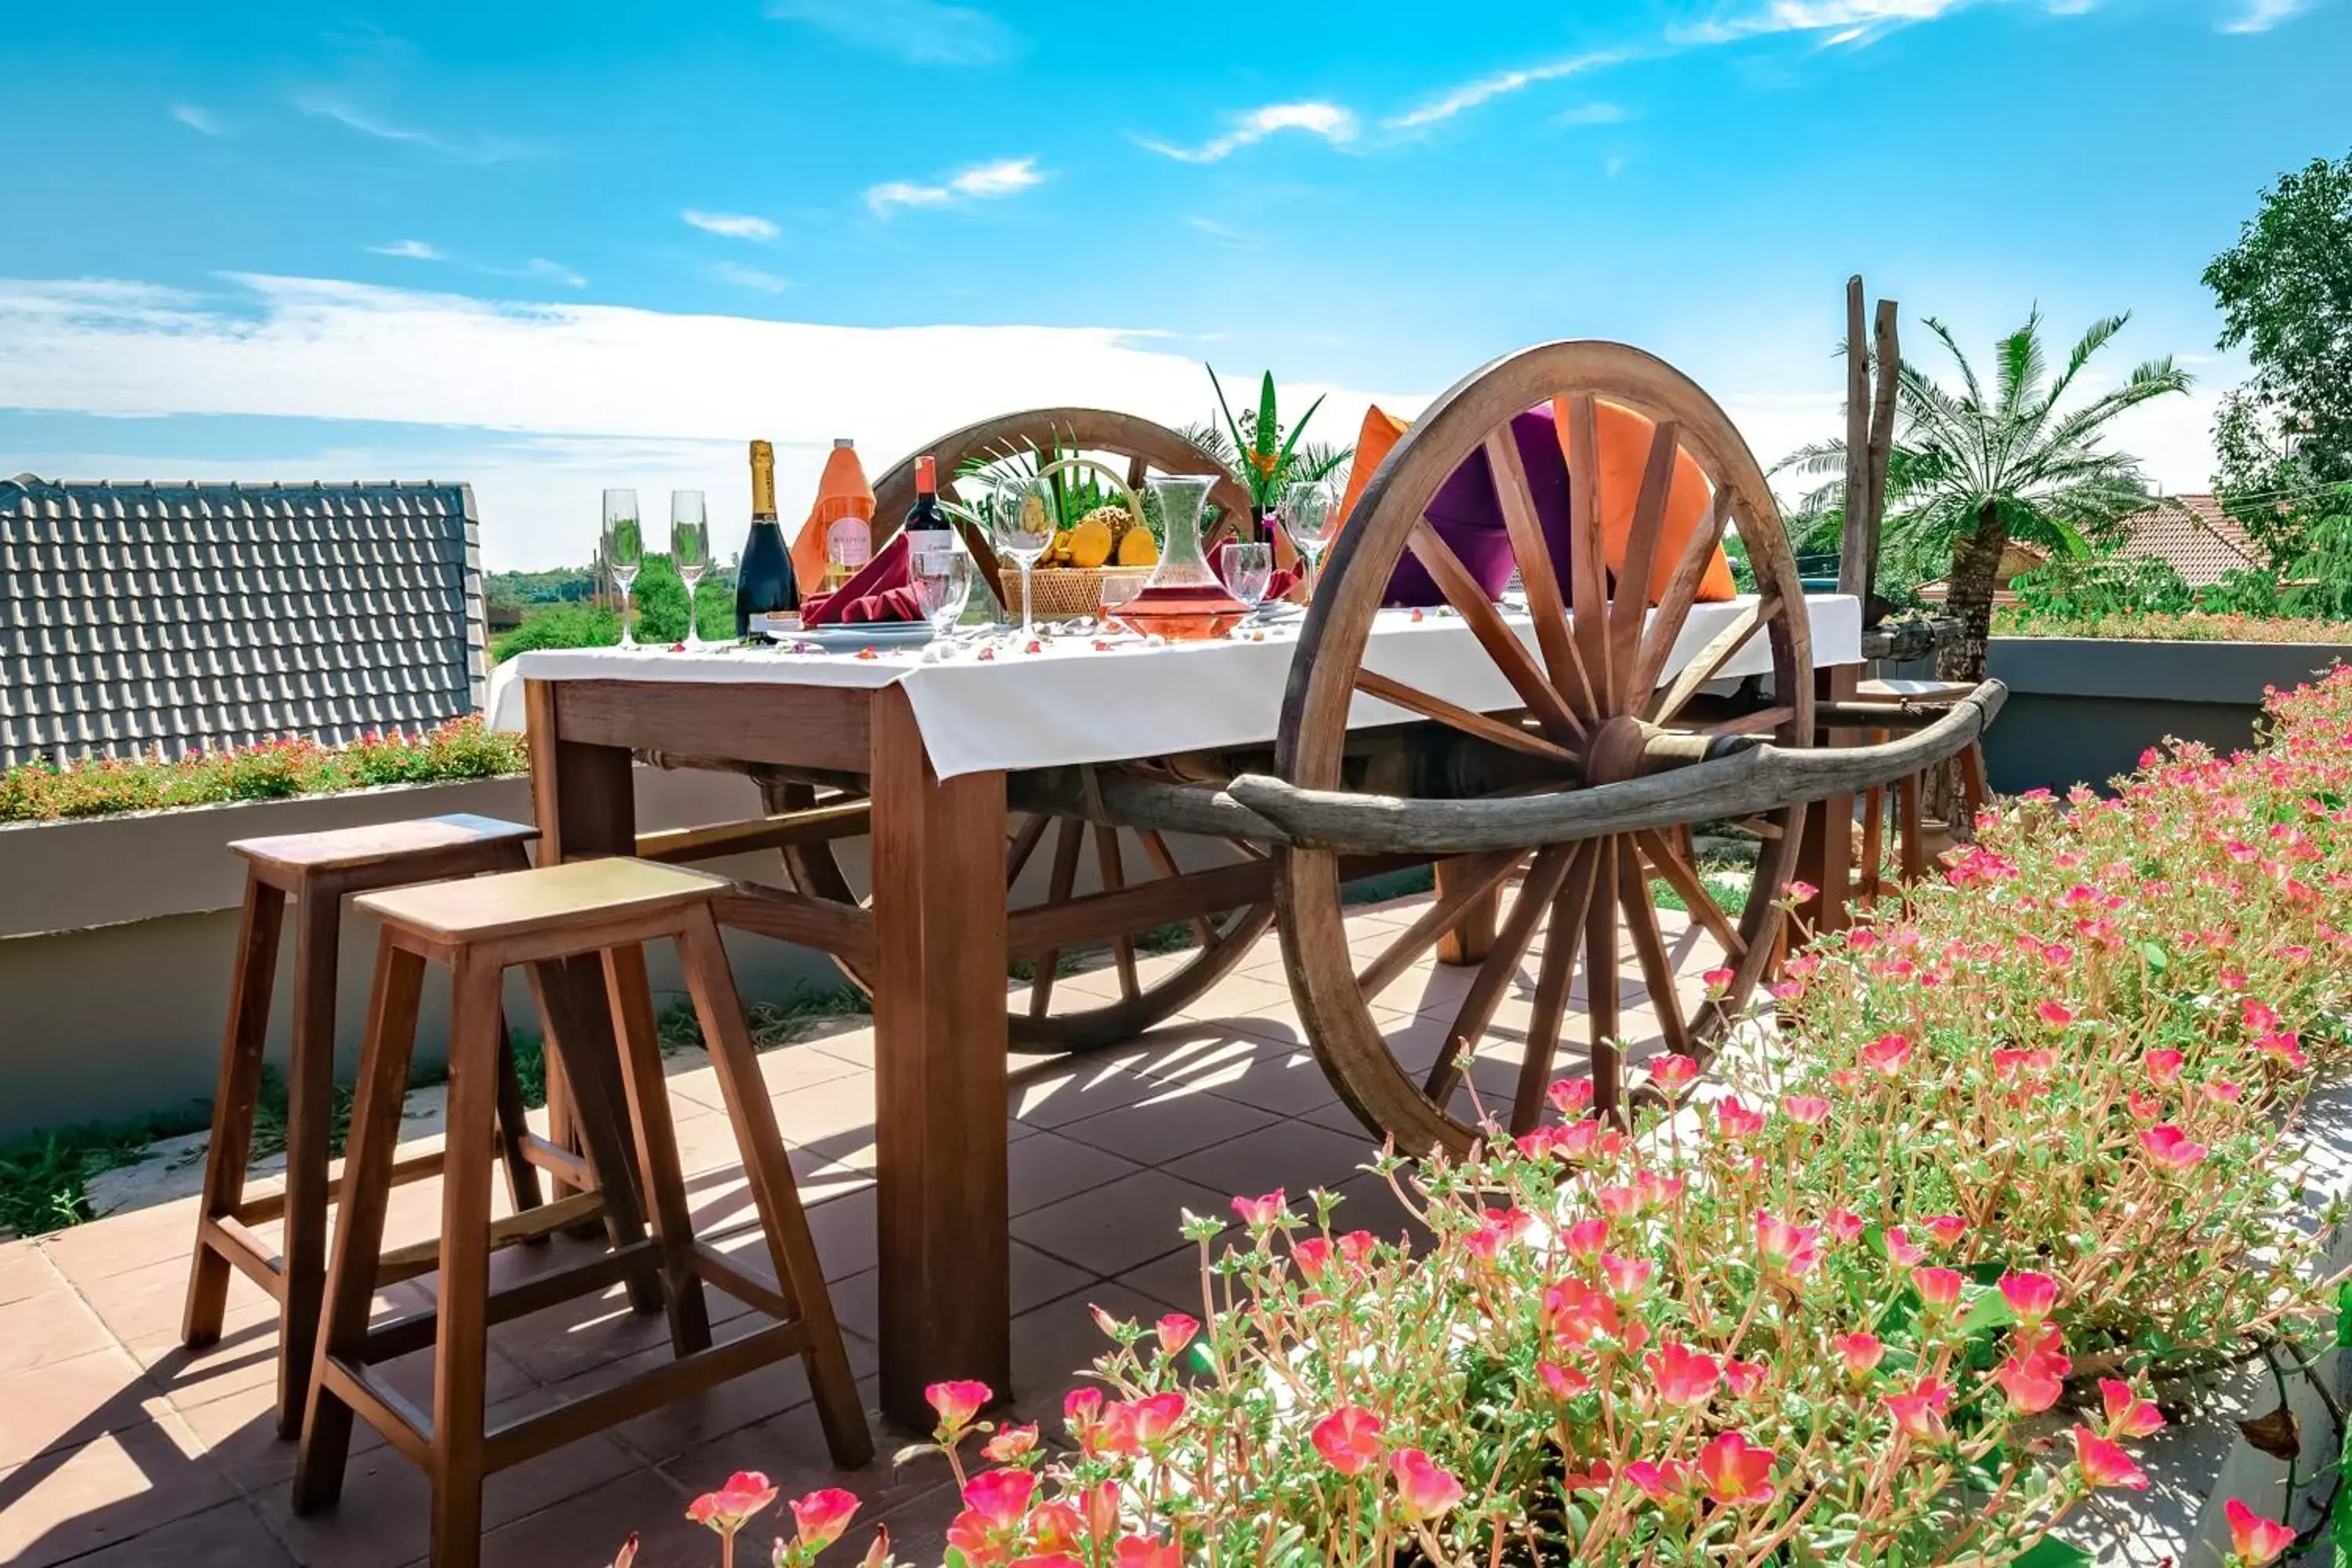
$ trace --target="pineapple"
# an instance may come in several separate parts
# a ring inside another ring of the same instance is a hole
[[[1081,526],[1087,523],[1100,523],[1108,530],[1114,550],[1135,522],[1124,504],[1111,502],[1091,509],[1081,520]]]

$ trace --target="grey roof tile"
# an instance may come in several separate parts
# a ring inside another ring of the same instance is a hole
[[[0,481],[0,765],[89,753],[215,749],[299,731],[338,744],[376,727],[428,725],[478,709],[485,674],[478,531],[468,487],[442,483],[299,484],[54,482],[22,476]]]

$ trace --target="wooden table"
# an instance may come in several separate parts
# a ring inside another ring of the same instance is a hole
[[[922,1390],[933,1381],[978,1378],[1001,1392],[1011,1388],[1007,1130],[1006,911],[1003,880],[1004,774],[981,772],[941,782],[931,769],[909,702],[902,691],[769,684],[700,685],[611,680],[527,681],[525,696],[535,811],[548,860],[634,852],[633,751],[867,775],[871,791],[871,912],[776,892],[761,898],[762,928],[871,965],[875,1003],[881,1383],[884,1413],[920,1430],[932,1424]],[[574,975],[577,1005],[609,1029],[601,980],[584,966]]]

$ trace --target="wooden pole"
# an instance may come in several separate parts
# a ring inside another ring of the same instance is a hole
[[[1874,336],[1874,355],[1876,377],[1868,441],[1866,485],[1866,512],[1869,524],[1864,542],[1866,560],[1861,577],[1865,594],[1874,581],[1885,511],[1886,479],[1895,416],[1900,362],[1897,334],[1897,302],[1882,299],[1876,303]]]
[[[1875,527],[1870,514],[1868,474],[1871,401],[1870,369],[1865,343],[1864,289],[1861,275],[1850,276],[1846,290],[1846,423],[1843,534],[1839,582],[1840,593],[1867,598],[1874,563]]]

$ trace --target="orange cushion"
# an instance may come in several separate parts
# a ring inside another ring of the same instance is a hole
[[[1367,409],[1351,460],[1351,468],[1341,503],[1341,527],[1346,523],[1369,479],[1410,425],[1389,415],[1374,405]]]
[[[1599,443],[1599,490],[1604,558],[1612,573],[1622,573],[1626,561],[1632,526],[1654,426],[1647,417],[1611,403],[1596,400],[1596,426]],[[1661,600],[1687,542],[1707,523],[1713,494],[1696,461],[1686,451],[1678,451],[1660,536],[1654,549],[1647,600],[1654,605]],[[1727,601],[1737,596],[1737,587],[1721,544],[1716,546],[1695,596],[1700,602]],[[1569,447],[1569,419],[1566,398],[1555,398],[1551,408],[1564,452]]]

